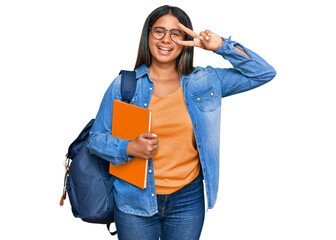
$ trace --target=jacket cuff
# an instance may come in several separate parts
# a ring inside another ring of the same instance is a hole
[[[224,42],[222,46],[216,51],[214,52],[221,55],[222,55],[228,52],[229,51],[234,50],[234,44],[236,44],[236,41],[231,41],[231,35],[228,39],[221,37]]]
[[[127,155],[127,146],[130,140],[126,140],[122,139],[121,140],[119,151],[119,155],[121,159],[121,161],[124,163],[126,163],[135,157],[133,156],[131,156]]]

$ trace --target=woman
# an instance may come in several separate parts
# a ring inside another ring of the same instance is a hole
[[[114,195],[116,203],[115,218],[119,239],[135,240],[176,239],[199,239],[204,221],[205,202],[210,209],[214,206],[217,195],[219,175],[219,152],[221,104],[221,98],[257,87],[273,79],[276,73],[274,69],[255,53],[230,39],[222,38],[208,29],[198,34],[192,31],[192,24],[186,13],[177,7],[163,6],[154,10],[146,19],[140,41],[137,61],[135,67],[137,82],[137,88],[131,104],[151,109],[152,113],[152,133],[142,133],[134,139],[130,140],[111,137],[113,99],[121,99],[119,76],[112,82],[103,99],[94,125],[91,131],[88,147],[91,152],[116,165],[128,162],[134,157],[149,159],[147,185],[144,190],[117,179],[114,186]],[[225,69],[193,67],[193,47],[199,47],[216,53],[231,62],[234,68]],[[203,189],[203,178],[206,195]]]

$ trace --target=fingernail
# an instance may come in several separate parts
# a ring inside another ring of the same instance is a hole
[[[152,136],[157,137],[157,135],[153,133],[152,132]]]
[[[206,36],[206,40],[209,40],[209,38],[210,37]]]

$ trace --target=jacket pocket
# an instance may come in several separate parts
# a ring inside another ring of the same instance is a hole
[[[200,110],[204,112],[207,112],[216,110],[220,105],[221,98],[219,96],[216,92],[216,90],[213,86],[206,89],[193,93],[191,96],[196,103]]]

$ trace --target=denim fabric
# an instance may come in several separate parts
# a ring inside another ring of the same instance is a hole
[[[195,240],[199,239],[203,225],[205,212],[202,177],[200,173],[193,181],[181,189],[169,195],[157,195],[158,208],[159,212],[150,217],[142,217],[124,213],[116,207],[115,210],[115,221],[119,240],[158,240],[160,235],[160,240]]]
[[[258,55],[244,46],[229,39],[224,39],[224,44],[215,52],[231,63],[234,68],[214,68],[210,66],[205,68],[197,67],[190,74],[180,76],[180,82],[186,106],[191,119],[198,149],[204,179],[208,208],[213,208],[217,197],[219,178],[221,103],[221,98],[252,89],[262,85],[273,79],[276,74],[274,68]],[[90,152],[99,156],[115,165],[129,162],[133,157],[127,155],[126,148],[129,141],[111,136],[113,101],[115,99],[121,100],[120,84],[121,80],[119,75],[110,85],[104,96],[94,124],[91,130],[88,145]],[[148,170],[147,187],[143,190],[119,179],[115,180],[114,195],[116,203],[123,212],[140,216],[151,216],[158,213],[158,204],[156,196],[153,165],[152,157],[148,162]],[[150,78],[147,66],[143,65],[136,69],[137,86],[136,91],[131,103],[144,108],[148,108],[154,88],[154,84]],[[235,49],[234,45],[249,54],[246,56]]]

